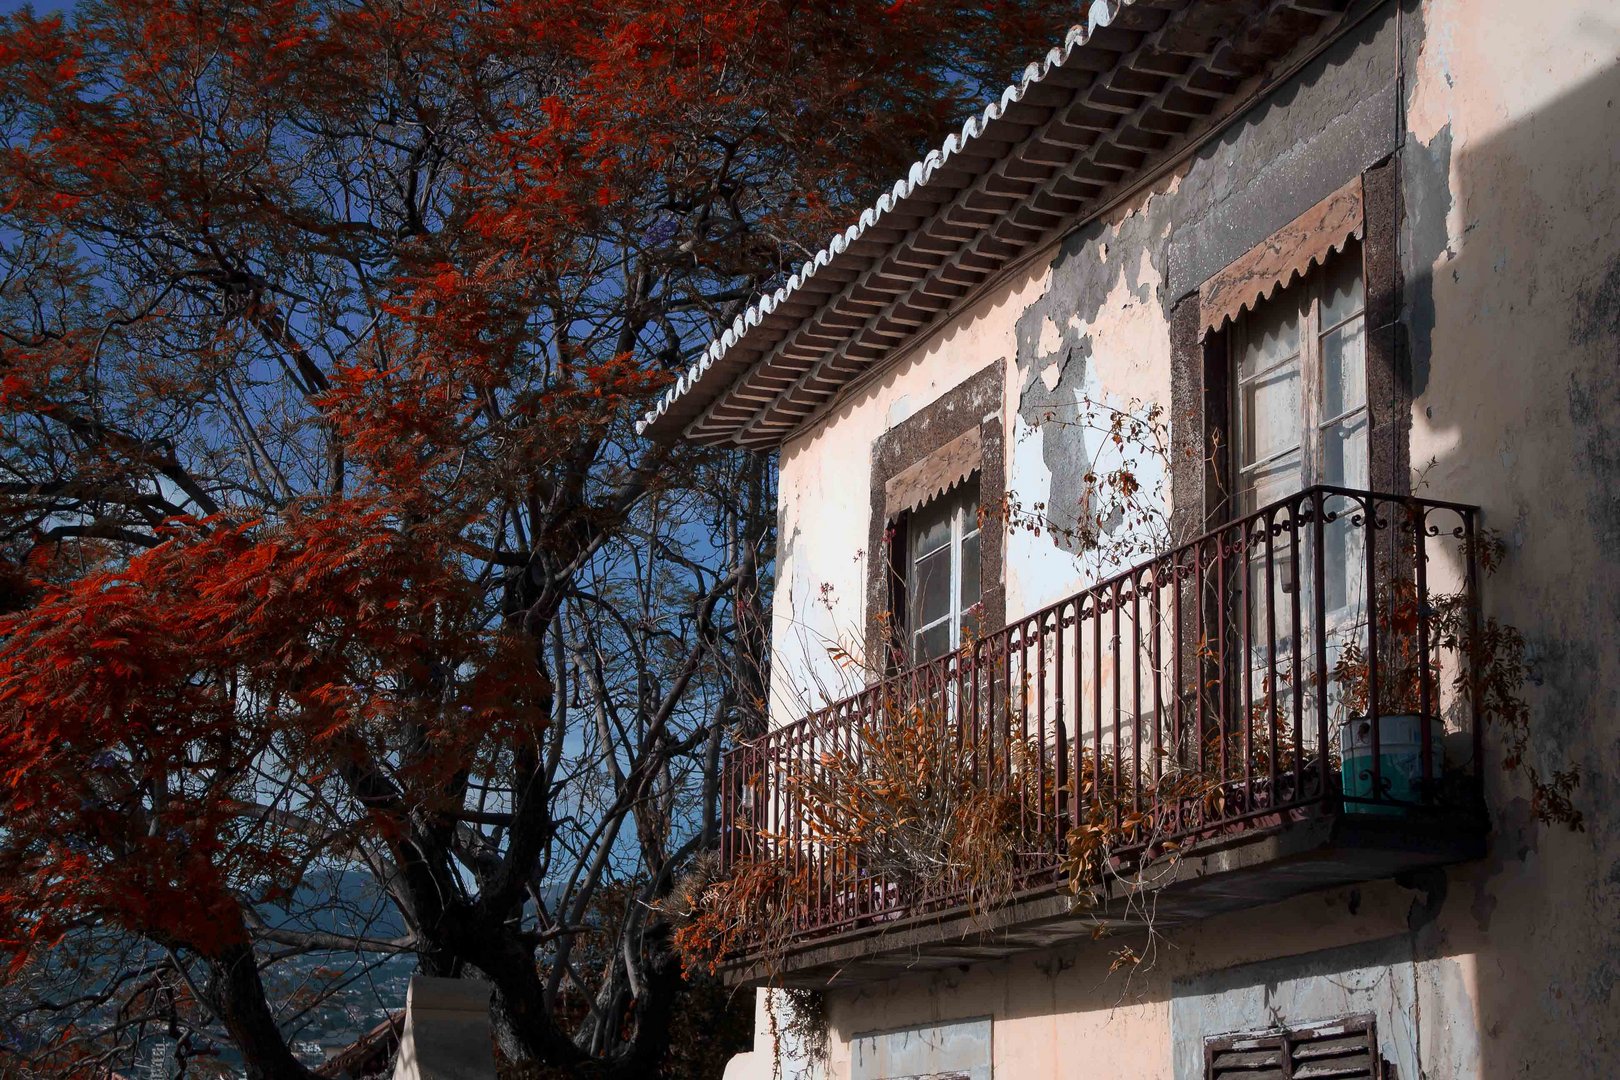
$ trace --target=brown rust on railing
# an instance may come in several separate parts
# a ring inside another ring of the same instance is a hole
[[[749,859],[778,859],[804,887],[792,921],[798,935],[822,935],[964,904],[970,887],[946,874],[912,887],[867,864],[859,847],[817,842],[802,799],[784,778],[827,775],[828,756],[855,763],[889,716],[919,715],[936,728],[937,745],[980,778],[1014,793],[1029,850],[1018,852],[1019,887],[1059,882],[1076,809],[1121,826],[1122,812],[1152,825],[1110,851],[1116,862],[1149,859],[1168,849],[1313,812],[1419,814],[1476,799],[1480,746],[1477,682],[1457,635],[1478,633],[1477,508],[1460,504],[1317,486],[1266,507],[966,644],[960,650],[895,675],[728,752],[722,773],[720,854],[728,870]],[[1399,725],[1384,720],[1407,700],[1417,700],[1416,747],[1392,742]],[[1192,801],[1170,781],[1191,777],[1208,782],[1220,798]],[[1436,726],[1455,736],[1453,751],[1435,741]],[[1352,715],[1348,704],[1364,695],[1365,714]],[[951,763],[920,762],[924,771]]]

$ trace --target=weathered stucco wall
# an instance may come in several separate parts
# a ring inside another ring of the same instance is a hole
[[[1402,1078],[1475,1076],[1481,1051],[1471,1007],[1479,981],[1472,956],[1425,956],[1429,910],[1427,895],[1387,882],[1303,897],[1256,912],[1224,916],[1166,936],[1147,970],[1108,974],[1115,950],[1124,944],[1145,948],[1141,937],[1119,936],[1029,957],[834,994],[829,1017],[834,1036],[825,1075],[842,1080],[852,1075],[851,1047],[856,1034],[982,1015],[992,1015],[995,1076],[1131,1077],[1198,1080],[1202,1075],[1204,1037],[1365,1013],[1377,1015],[1380,1049]]]
[[[1543,774],[1578,765],[1585,833],[1537,825],[1521,778],[1487,771],[1494,832],[1488,859],[1404,887],[1388,882],[1312,896],[1171,933],[1151,972],[1108,977],[1109,943],[832,995],[833,1076],[847,1077],[856,1036],[926,1023],[990,1015],[997,1076],[1199,1076],[1202,1038],[1341,1010],[1377,1012],[1385,1053],[1405,1077],[1610,1076],[1620,1037],[1620,570],[1620,145],[1620,9],[1606,0],[1572,0],[1528,8],[1508,0],[1392,0],[1352,36],[1169,176],[1023,270],[792,440],[781,454],[782,534],[773,703],[779,722],[800,713],[805,688],[847,686],[826,644],[860,642],[871,443],[890,426],[991,362],[1006,359],[1007,489],[1025,505],[1045,503],[1060,526],[1080,495],[1077,480],[1096,448],[1048,418],[1080,397],[1171,403],[1170,309],[1210,274],[1358,172],[1394,153],[1402,198],[1400,360],[1411,384],[1410,447],[1414,487],[1438,498],[1477,503],[1509,542],[1510,557],[1485,591],[1489,612],[1523,629],[1528,645],[1533,732],[1529,762]],[[1051,537],[1013,529],[1005,541],[1008,617],[1071,593],[1094,568]]]
[[[1531,762],[1543,775],[1573,765],[1584,770],[1577,801],[1588,817],[1585,834],[1541,827],[1533,823],[1522,783],[1490,773],[1494,833],[1490,859],[1456,872],[1437,924],[1445,952],[1473,956],[1480,973],[1475,1007],[1483,1036],[1481,1076],[1612,1075],[1620,1040],[1620,738],[1620,355],[1620,8],[1601,1],[1524,6],[1501,0],[1431,0],[1409,9],[1404,20],[1408,126],[1402,159],[1407,210],[1407,309],[1414,397],[1411,458],[1430,491],[1484,506],[1487,524],[1505,533],[1511,554],[1485,593],[1490,612],[1522,628],[1528,644],[1533,731]]]

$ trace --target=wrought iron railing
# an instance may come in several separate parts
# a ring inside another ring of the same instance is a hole
[[[1077,825],[1107,832],[1106,865],[1117,867],[1321,812],[1422,816],[1437,809],[1476,805],[1480,740],[1477,677],[1468,642],[1478,639],[1478,510],[1466,505],[1317,486],[1255,511],[934,660],[903,671],[728,752],[723,768],[721,854],[728,872],[762,859],[785,867],[795,884],[790,919],[795,936],[815,937],[969,903],[976,885],[948,851],[923,851],[915,873],[895,862],[909,853],[863,846],[859,830],[895,827],[865,820],[874,802],[894,793],[896,754],[912,761],[924,798],[909,800],[909,828],[932,792],[945,802],[961,798],[963,776],[1014,808],[1003,834],[1014,848],[1019,889],[1061,883]],[[925,828],[910,839],[926,846],[939,840]]]

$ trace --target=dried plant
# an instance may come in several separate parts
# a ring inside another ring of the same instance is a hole
[[[1041,426],[1072,429],[1082,446],[1090,447],[1076,505],[1060,507],[1041,502],[1026,504],[1008,495],[1004,509],[1009,527],[1026,529],[1036,535],[1048,535],[1088,560],[1098,570],[1157,555],[1173,546],[1168,486],[1172,456],[1168,414],[1161,404],[1134,398],[1115,404],[1085,395],[1063,409],[1050,409],[1041,416]],[[1059,524],[1072,515],[1073,524]]]
[[[1574,805],[1573,795],[1582,778],[1579,765],[1554,769],[1548,778],[1530,760],[1532,729],[1531,710],[1522,693],[1527,679],[1524,638],[1520,629],[1485,614],[1475,620],[1463,604],[1444,604],[1436,610],[1435,627],[1441,646],[1468,658],[1454,676],[1454,690],[1473,705],[1478,721],[1496,727],[1502,736],[1504,771],[1521,774],[1530,785],[1532,813],[1543,825],[1562,825],[1575,832],[1585,832],[1584,814]],[[1506,545],[1495,532],[1486,531],[1463,549],[1464,558],[1473,558],[1484,576],[1494,575],[1506,554]]]
[[[769,970],[778,969],[795,934],[811,916],[893,918],[899,913],[960,906],[979,916],[1004,905],[1019,889],[1062,876],[1082,911],[1096,908],[1096,886],[1117,884],[1131,912],[1152,933],[1152,888],[1174,878],[1182,845],[1236,813],[1263,809],[1280,795],[1263,780],[1273,770],[1292,781],[1296,766],[1316,783],[1321,767],[1314,750],[1300,751],[1281,728],[1282,704],[1267,682],[1253,705],[1253,731],[1275,726],[1271,739],[1246,739],[1238,732],[1209,731],[1201,754],[1166,747],[1144,748],[1138,761],[1055,738],[1044,741],[1022,734],[1007,702],[993,710],[956,691],[916,692],[916,684],[900,679],[855,725],[808,727],[796,735],[797,753],[769,764],[778,818],[755,823],[733,876],[679,891],[694,896],[695,915],[676,934],[689,965],[713,969],[744,954]],[[1059,787],[1071,754],[1079,776]],[[1207,763],[1207,768],[1177,765],[1183,760]]]
[[[1477,618],[1467,590],[1422,593],[1413,579],[1398,575],[1377,590],[1377,703],[1381,715],[1441,715],[1444,671],[1451,670],[1452,700],[1459,709],[1471,706],[1476,721],[1497,727],[1503,740],[1503,769],[1521,774],[1530,785],[1532,809],[1537,821],[1584,832],[1584,817],[1572,800],[1581,778],[1579,766],[1557,769],[1547,778],[1530,762],[1531,710],[1522,693],[1527,678],[1524,635],[1515,627],[1483,613]],[[1331,675],[1351,716],[1366,715],[1370,710],[1374,685],[1373,666],[1366,647],[1358,639],[1345,643]],[[1472,559],[1484,576],[1496,573],[1507,550],[1499,535],[1486,530],[1471,542],[1464,540],[1459,553],[1465,564]]]
[[[797,989],[786,989],[775,992],[772,1002],[772,1020],[778,1031],[776,1063],[779,1070],[782,1059],[783,1041],[790,1042],[804,1060],[812,1066],[825,1065],[830,1053],[830,1032],[825,996],[817,991]],[[785,1022],[779,1022],[776,1005],[781,1005],[785,1016]]]
[[[780,779],[804,826],[803,841],[819,848],[823,857],[854,870],[877,887],[915,896],[961,895],[971,903],[992,903],[1011,888],[1023,852],[1031,843],[1020,797],[1022,781],[1038,766],[1034,749],[1016,736],[1005,722],[973,726],[955,721],[953,703],[907,702],[890,694],[873,720],[855,726],[850,746],[827,747],[808,765],[787,768]]]
[[[1032,811],[1023,791],[1042,764],[1038,747],[1018,737],[1004,718],[975,727],[956,720],[956,702],[916,703],[889,696],[876,714],[836,746],[830,743],[801,762],[781,764],[774,775],[791,828],[761,826],[753,837],[757,857],[743,861],[730,877],[703,890],[693,919],[677,931],[676,942],[691,966],[715,968],[729,955],[747,951],[770,965],[781,958],[791,936],[794,915],[814,902],[844,913],[883,907],[895,895],[913,898],[918,906],[963,904],[982,913],[1005,902],[1029,870],[1043,825],[1050,834],[1051,823]],[[836,871],[817,878],[807,870],[810,863]],[[826,895],[827,880],[839,883],[837,895]]]
[[[761,858],[742,861],[733,871],[704,890],[686,920],[674,930],[673,942],[688,974],[700,971],[715,974],[728,958],[754,951],[776,956],[784,955],[792,935],[796,906],[809,885],[806,874],[790,872],[785,860]]]

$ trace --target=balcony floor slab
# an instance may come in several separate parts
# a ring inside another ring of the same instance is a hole
[[[1381,816],[1363,813],[1313,811],[1186,848],[1173,863],[1163,863],[1167,876],[1152,887],[1155,927],[1168,928],[1239,910],[1255,908],[1314,891],[1391,878],[1407,872],[1483,858],[1487,830],[1479,817],[1423,814]],[[1114,879],[1107,888],[1093,888],[1080,902],[1061,881],[1026,891],[990,911],[974,911],[960,907],[797,940],[782,958],[747,957],[721,970],[727,985],[825,989],[856,985],[934,970],[1005,959],[1092,937],[1096,929],[1139,926],[1141,893]]]

